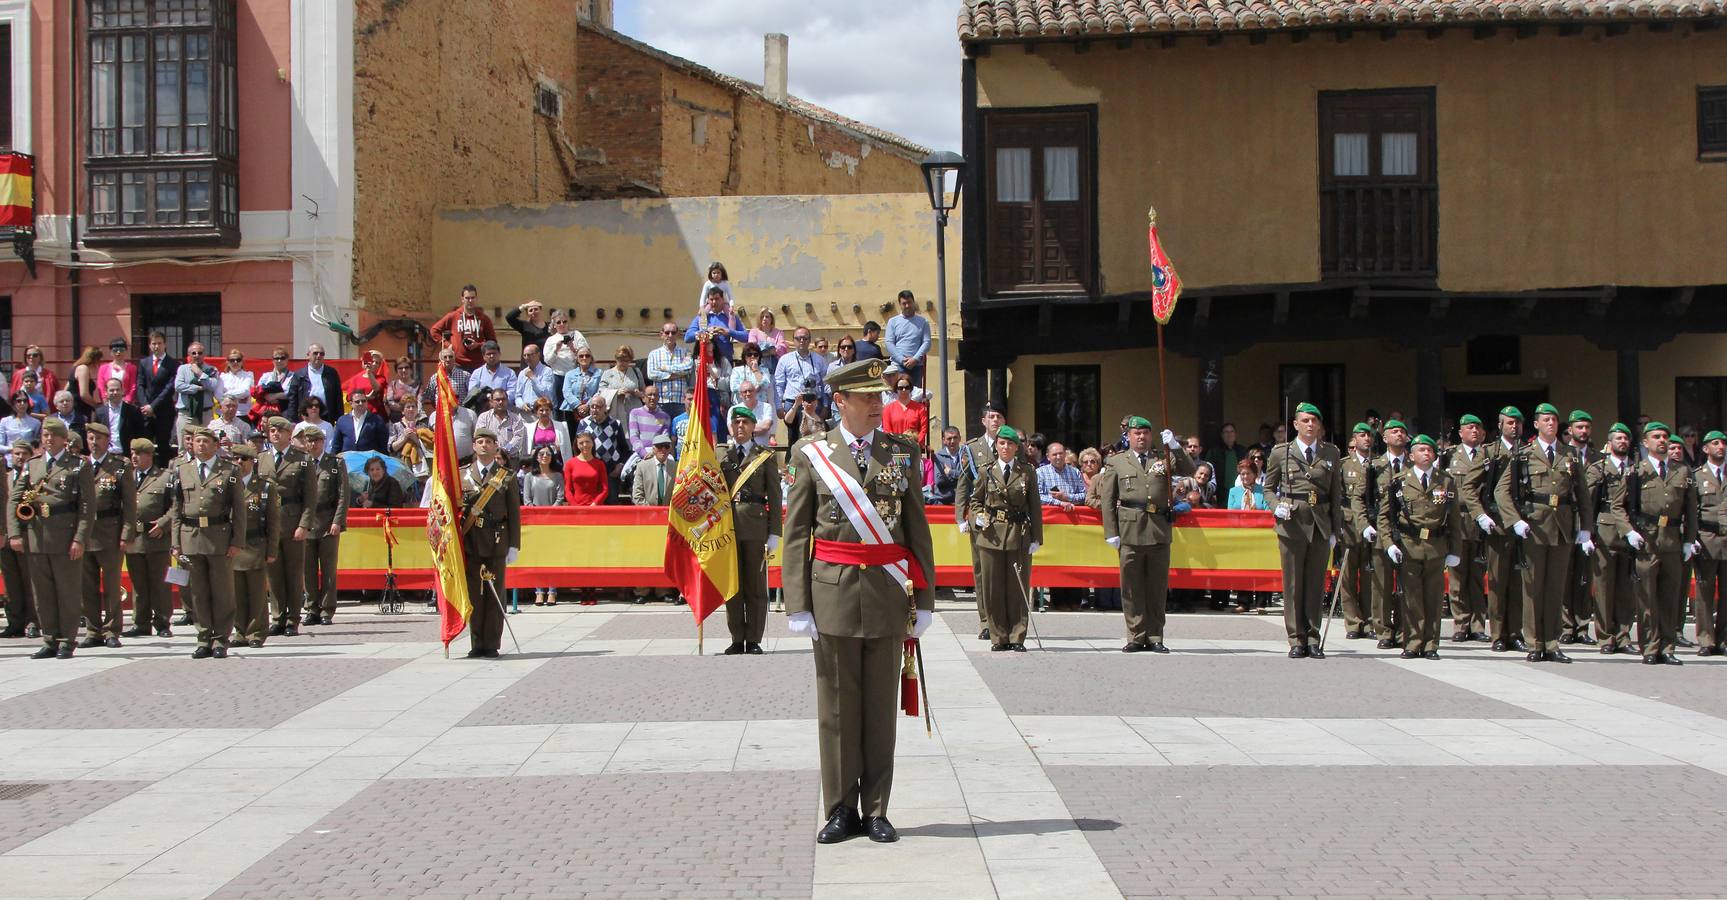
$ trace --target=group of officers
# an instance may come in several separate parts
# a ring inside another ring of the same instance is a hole
[[[270,635],[297,635],[302,624],[328,624],[335,611],[336,562],[348,505],[347,471],[340,459],[324,452],[325,434],[318,426],[275,417],[267,420],[267,440],[261,448],[242,443],[223,449],[214,431],[191,423],[180,432],[182,453],[159,466],[158,446],[148,438],[133,439],[122,455],[114,435],[100,422],[85,425],[88,453],[81,452],[67,426],[52,417],[43,422],[39,454],[27,441],[14,444],[0,478],[8,540],[0,556],[6,591],[7,638],[41,638],[34,659],[71,659],[78,648],[121,648],[121,637],[172,636],[172,624],[194,625],[197,639],[192,658],[224,658],[234,639],[259,648]],[[121,584],[123,566],[131,581],[133,627],[124,630]],[[182,584],[183,618],[174,622],[172,584]]]

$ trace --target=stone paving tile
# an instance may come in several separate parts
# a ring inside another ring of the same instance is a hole
[[[44,789],[20,798],[10,800],[0,799],[0,853],[9,852],[57,829],[72,823],[147,786],[147,781],[117,781],[67,781],[33,782],[47,784]],[[0,790],[19,783],[15,780],[0,781]]]
[[[1535,716],[1531,712],[1365,658],[1334,656],[1323,661],[1291,660],[1283,656],[1225,652],[1179,652],[1170,654],[1068,653],[1035,651],[1022,654],[986,653],[972,657],[980,674],[1010,715],[1089,715],[1350,718],[1515,718]]]
[[[359,617],[345,614],[339,609],[334,625],[302,628],[300,636],[269,638],[266,647],[274,648],[313,645],[364,643],[435,643],[439,641],[439,621],[437,616],[421,614],[422,604],[410,603],[406,606],[411,611],[400,615]]]
[[[1573,655],[1582,663],[1563,667],[1543,666],[1544,670],[1599,686],[1674,705],[1719,718],[1727,718],[1727,691],[1723,691],[1719,683],[1724,672],[1714,670],[1723,667],[1723,661],[1711,658],[1699,660],[1690,655],[1683,656],[1684,666],[1644,666],[1636,656],[1615,656],[1608,662],[1593,651],[1580,649]]]
[[[1261,640],[1287,643],[1281,617],[1219,615],[1171,615],[1166,624],[1166,639],[1201,640]],[[1125,639],[1125,622],[1120,611],[1097,611],[1093,612],[1060,612],[1035,614],[1035,625],[1044,638],[1079,638],[1114,641]],[[975,614],[952,612],[943,614],[950,628],[957,634],[975,635],[978,630]]]
[[[214,894],[223,898],[435,896],[489,897],[810,898],[813,881],[816,775],[805,772],[397,780],[374,785],[249,868]],[[735,820],[720,817],[725,810],[735,811]]]
[[[626,640],[680,638],[695,639],[695,622],[686,607],[678,607],[674,612],[627,612],[616,615],[596,629],[590,637],[594,640]],[[705,624],[705,643],[710,651],[723,650],[730,640],[726,626],[725,613],[723,608],[714,613]],[[768,639],[791,637],[786,625],[786,614],[769,612],[764,637]]]
[[[0,728],[50,729],[55,728],[268,728],[323,701],[380,676],[406,662],[398,659],[283,659],[230,657],[226,660],[161,659],[136,661],[0,702]]]
[[[767,719],[806,719],[815,717],[813,662],[809,653],[695,657],[689,656],[554,658],[461,721],[460,725],[500,725],[605,722],[668,722]]]
[[[1727,836],[1727,817],[1696,814],[1695,799],[1727,788],[1723,777],[1688,767],[1598,767],[1581,777],[1578,769],[1409,768],[1142,768],[1050,767],[1047,772],[1125,897],[1351,895],[1367,897],[1552,896],[1720,896],[1720,873],[1707,865],[1653,864],[1650,860],[1676,860],[1674,848],[1718,846]]]

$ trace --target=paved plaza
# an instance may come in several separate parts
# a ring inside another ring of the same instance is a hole
[[[189,660],[190,638],[136,640],[64,661],[30,661],[31,641],[0,643],[0,892],[9,897],[938,897],[1346,896],[1693,897],[1727,893],[1727,880],[1707,849],[1727,842],[1717,799],[1727,787],[1727,672],[1713,659],[1660,668],[1578,647],[1573,665],[1534,664],[1477,644],[1442,646],[1443,660],[1403,660],[1332,629],[1327,661],[1287,660],[1281,616],[1172,615],[1169,654],[1122,655],[1119,613],[1040,613],[1031,653],[990,653],[967,602],[945,603],[924,643],[936,729],[902,717],[891,816],[903,836],[897,845],[813,843],[820,818],[811,650],[775,617],[762,656],[726,656],[723,612],[709,621],[705,658],[698,655],[688,610],[660,605],[529,608],[510,620],[523,651],[493,662],[443,657],[433,616],[342,614],[335,625],[219,660]]]

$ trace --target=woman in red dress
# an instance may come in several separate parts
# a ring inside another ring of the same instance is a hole
[[[881,427],[889,433],[898,434],[914,439],[927,456],[929,448],[929,417],[927,404],[913,399],[913,387],[909,375],[895,374],[891,377],[895,396],[893,401],[883,406]]]
[[[584,432],[575,435],[575,454],[563,466],[565,502],[572,506],[602,506],[607,499],[609,479],[606,463],[595,455],[595,441],[592,434]],[[594,588],[581,588],[579,605],[591,606],[596,604]]]

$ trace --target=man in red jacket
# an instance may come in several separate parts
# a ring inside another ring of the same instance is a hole
[[[461,293],[461,305],[437,321],[430,330],[432,337],[453,349],[456,355],[456,364],[470,371],[483,363],[482,348],[487,341],[496,341],[496,335],[493,323],[479,308],[476,287],[470,284],[464,286]]]

